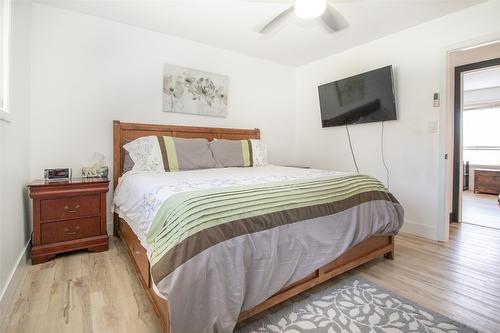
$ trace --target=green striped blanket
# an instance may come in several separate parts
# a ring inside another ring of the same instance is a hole
[[[237,236],[264,230],[280,225],[333,214],[368,201],[381,200],[397,202],[381,183],[374,178],[362,175],[341,176],[290,181],[182,192],[169,197],[160,208],[148,233],[147,240],[152,250],[151,262],[153,279],[159,281],[195,255],[218,243]]]

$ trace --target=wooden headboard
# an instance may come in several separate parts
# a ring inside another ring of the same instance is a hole
[[[122,175],[124,158],[124,150],[122,148],[126,141],[134,140],[140,137],[149,136],[168,136],[186,138],[205,138],[209,140],[218,139],[231,139],[235,140],[244,139],[260,139],[260,129],[241,129],[221,128],[201,127],[162,125],[145,124],[135,123],[125,123],[115,120],[113,123],[113,189],[117,186],[119,177]]]

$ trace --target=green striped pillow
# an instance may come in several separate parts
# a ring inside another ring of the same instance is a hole
[[[134,164],[132,171],[155,171],[159,170],[172,171],[192,170],[199,169],[213,168],[218,167],[210,149],[208,140],[200,138],[189,139],[166,136],[149,136],[139,138],[123,146],[128,152]]]

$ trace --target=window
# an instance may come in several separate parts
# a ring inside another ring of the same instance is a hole
[[[0,0],[0,119],[6,119],[8,115],[8,100],[9,92],[8,88],[9,74],[9,62],[10,30],[11,6],[11,0]]]
[[[468,161],[472,164],[481,165],[500,165],[500,133],[499,129],[500,119],[500,108],[491,108],[487,109],[482,109],[466,111],[463,114],[463,145],[464,149],[463,156],[463,161]]]

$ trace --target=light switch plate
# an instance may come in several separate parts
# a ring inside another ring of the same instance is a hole
[[[438,122],[436,121],[429,121],[428,124],[428,133],[437,133],[438,131]]]
[[[434,93],[433,98],[433,106],[435,107],[439,107],[440,105],[440,94],[438,93]]]

